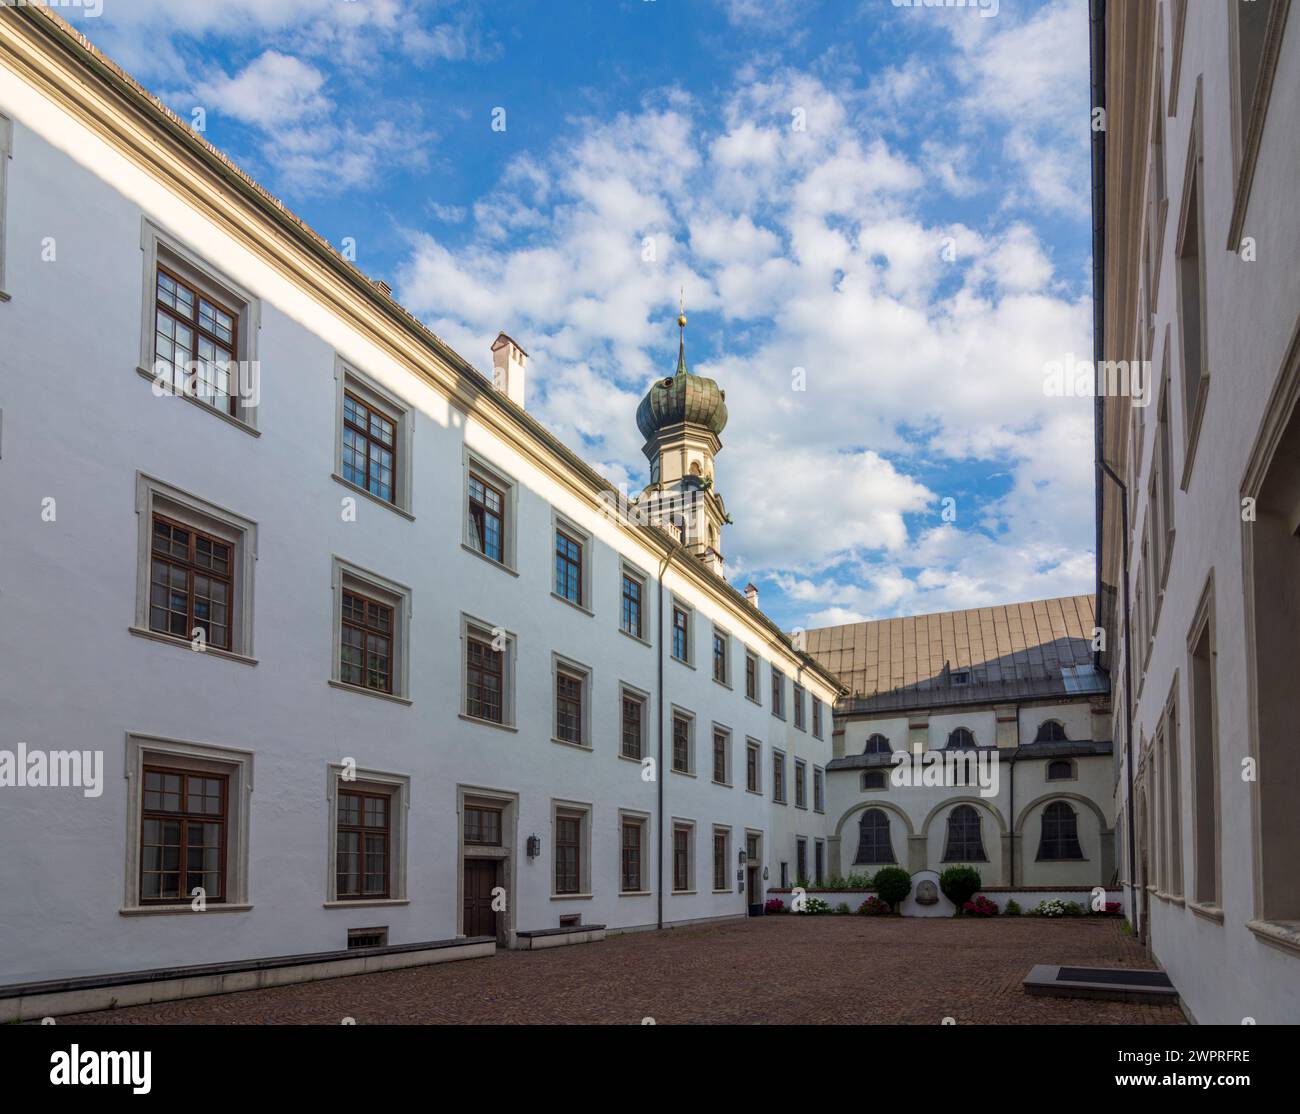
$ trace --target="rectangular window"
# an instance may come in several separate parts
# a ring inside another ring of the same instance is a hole
[[[804,701],[805,689],[796,682],[793,687],[793,700],[794,726],[801,730],[805,729],[805,708]]]
[[[367,404],[350,391],[344,391],[342,474],[344,479],[386,502],[396,502],[396,469],[398,420]]]
[[[1175,252],[1178,307],[1178,324],[1184,409],[1185,455],[1183,482],[1187,483],[1189,470],[1195,454],[1204,396],[1209,378],[1204,275],[1204,208],[1201,140],[1201,88],[1198,80],[1190,143],[1186,164],[1184,193]]]
[[[574,815],[556,815],[556,867],[555,890],[556,894],[575,894],[580,892],[581,871],[582,817]]]
[[[468,845],[483,846],[501,846],[502,838],[502,813],[500,809],[466,805],[464,812],[464,843]]]
[[[771,672],[771,688],[772,714],[780,718],[785,718],[784,699],[784,675],[773,666]]]
[[[713,888],[718,891],[729,891],[729,830],[715,828],[713,834]]]
[[[746,788],[752,792],[760,792],[760,747],[758,743],[748,742],[746,748]]]
[[[154,346],[152,366],[155,376],[177,394],[197,399],[224,413],[236,416],[239,387],[238,364],[238,310],[209,297],[196,283],[189,282],[160,264],[156,269],[154,299]]]
[[[689,773],[691,769],[690,753],[691,749],[691,722],[689,718],[675,713],[672,719],[672,769],[678,772]]]
[[[208,902],[226,902],[225,873],[228,814],[228,778],[218,774],[150,766],[144,767],[140,855],[140,904],[172,903],[192,898],[194,888],[202,888]]]
[[[555,671],[555,737],[561,741],[582,745],[587,744],[586,715],[586,694],[588,679],[587,674],[558,665]]]
[[[806,763],[801,760],[796,760],[794,765],[795,781],[795,805],[799,808],[806,808]]]
[[[819,840],[814,842],[814,872],[813,881],[814,885],[819,886],[823,885],[824,881],[825,863],[825,843]]]
[[[234,546],[228,541],[155,514],[153,518],[150,576],[149,629],[189,641],[201,637],[206,645],[220,649],[230,650],[234,583]]]
[[[468,477],[468,502],[471,546],[494,561],[505,563],[505,516],[506,494],[477,473],[471,470]]]
[[[388,693],[393,693],[393,658],[394,608],[346,589],[342,593],[340,644],[340,680],[344,683]]]
[[[562,530],[557,529],[555,533],[555,593],[568,601],[579,605],[583,604],[582,582],[583,578],[583,543]]]
[[[723,784],[729,784],[729,759],[730,737],[726,731],[714,728],[713,737],[713,782]]]
[[[390,801],[388,794],[368,793],[340,790],[337,799],[336,897],[340,900],[389,897]]]
[[[713,680],[723,684],[729,684],[728,665],[729,638],[726,634],[715,630],[713,634],[713,647],[712,656]]]
[[[823,739],[823,706],[821,701],[818,697],[813,697],[812,702],[812,731],[815,738]]]
[[[808,883],[807,858],[807,840],[799,836],[796,841],[796,884],[805,887]]]
[[[644,698],[624,690],[621,697],[621,752],[624,757],[640,761],[644,752],[644,718],[645,702]]]
[[[753,865],[758,865],[760,860],[760,838],[758,834],[746,832],[746,849],[747,861]]]
[[[644,582],[639,578],[625,571],[622,576],[622,598],[621,627],[625,633],[639,639],[643,637],[643,627],[642,608],[644,589]]]
[[[644,827],[644,820],[624,817],[621,823],[621,892],[643,892],[642,871],[642,838]]]
[[[693,828],[688,825],[675,824],[673,828],[673,889],[677,892],[689,891],[692,887],[692,844]]]
[[[781,888],[786,889],[790,888],[789,867],[788,862],[782,861],[780,864],[780,874]]]
[[[824,771],[820,768],[814,767],[813,779],[814,793],[814,810],[819,813],[824,812]]]
[[[504,652],[495,650],[491,643],[471,634],[466,640],[466,715],[496,723],[504,723]]]
[[[746,674],[745,689],[747,698],[756,702],[759,700],[758,691],[758,659],[753,653],[746,651]]]
[[[672,612],[672,653],[674,657],[681,661],[689,663],[690,659],[689,654],[690,647],[689,642],[689,613],[684,609],[675,605]]]
[[[773,800],[779,803],[786,803],[785,780],[785,756],[778,751],[773,753]]]
[[[1208,589],[1200,606],[1191,643],[1189,706],[1191,713],[1191,735],[1190,744],[1192,773],[1194,901],[1217,908],[1220,904],[1219,832],[1218,827],[1219,800],[1216,692],[1214,671],[1215,651],[1213,636],[1213,593]]]

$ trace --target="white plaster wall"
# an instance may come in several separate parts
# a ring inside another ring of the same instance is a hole
[[[1234,193],[1227,4],[1188,4],[1176,113],[1165,120],[1168,210],[1155,323],[1157,372],[1166,328],[1170,333],[1175,546],[1146,672],[1135,668],[1134,741],[1152,737],[1176,677],[1178,681],[1183,892],[1191,886],[1191,767],[1188,748],[1187,636],[1210,571],[1215,578],[1222,897],[1225,921],[1217,925],[1173,901],[1151,898],[1152,947],[1193,1015],[1202,1023],[1238,1023],[1247,1015],[1261,1022],[1300,1022],[1300,955],[1264,942],[1245,927],[1255,909],[1252,786],[1241,778],[1242,760],[1249,755],[1246,644],[1239,489],[1300,305],[1300,225],[1295,212],[1296,167],[1300,165],[1300,135],[1293,106],[1300,104],[1300,22],[1293,7],[1283,41],[1244,228],[1260,245],[1257,260],[1247,263],[1225,249]],[[1202,82],[1208,364],[1211,377],[1194,469],[1188,490],[1179,489],[1187,433],[1182,399],[1175,266],[1176,232],[1198,75]],[[1135,546],[1148,519],[1147,492],[1155,429],[1154,408],[1148,411],[1136,490]],[[1164,87],[1169,88],[1172,59],[1169,5],[1165,5]],[[1130,656],[1124,647],[1116,657],[1116,676],[1123,676]]]
[[[518,792],[516,928],[553,928],[566,912],[617,928],[655,923],[656,898],[618,896],[618,808],[653,812],[656,787],[618,755],[618,681],[655,693],[655,651],[619,633],[619,553],[654,573],[651,555],[361,336],[6,70],[0,68],[0,108],[15,124],[7,203],[6,288],[13,300],[0,304],[0,547],[0,725],[0,747],[103,750],[106,790],[93,800],[72,789],[1,789],[0,983],[342,948],[348,927],[387,925],[392,944],[451,937],[459,930],[457,785]],[[676,702],[697,715],[696,778],[664,773],[664,872],[670,881],[670,818],[696,821],[696,893],[663,898],[666,921],[743,913],[734,870],[746,827],[763,831],[767,863],[792,854],[795,834],[822,834],[825,816],[771,803],[771,746],[787,750],[791,800],[795,756],[818,766],[830,759],[830,714],[820,741],[710,679],[708,621],[720,617],[733,635],[732,674],[743,684],[743,642],[765,656],[759,694],[769,700],[766,660],[778,652],[763,629],[670,576],[668,584],[696,607],[695,669],[665,661],[665,713]],[[123,740],[129,731],[253,750],[249,912],[122,916],[127,830]],[[137,550],[134,492],[141,470],[258,522],[254,666],[132,636]],[[141,341],[141,216],[148,216],[262,299],[260,437],[253,437],[182,399],[156,398],[135,370]],[[325,766],[344,758],[411,776],[406,906],[322,908],[330,859]],[[336,351],[415,407],[412,521],[360,498],[357,523],[343,523],[334,468]],[[410,707],[329,687],[332,554],[411,587]],[[498,622],[517,635],[517,732],[458,719],[461,612]],[[519,481],[517,578],[462,550],[462,445],[469,444]],[[553,797],[592,803],[593,896],[587,901],[551,900]],[[593,667],[592,752],[551,742],[551,653],[555,650]],[[552,505],[594,533],[591,616],[550,596]],[[716,720],[733,730],[733,788],[712,785],[709,727]],[[731,886],[712,893],[712,824],[732,826]],[[744,792],[744,737],[764,742],[764,795]],[[528,862],[522,844],[534,832],[542,837],[542,856]],[[42,238],[55,237],[57,262],[40,261]],[[57,499],[57,521],[40,521],[43,498]],[[826,701],[831,692],[808,677],[804,681]],[[655,624],[653,585],[645,618]]]

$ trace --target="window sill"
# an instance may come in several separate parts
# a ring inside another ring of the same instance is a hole
[[[652,643],[647,639],[639,635],[634,634],[620,626],[618,629],[621,634],[639,644],[652,649]]]
[[[461,546],[464,551],[483,561],[491,566],[512,576],[518,577],[519,573],[512,567],[488,555],[466,542],[462,541]]]
[[[572,749],[584,751],[588,753],[595,753],[591,744],[584,743],[567,740],[552,736],[551,741],[556,744],[564,746]]]
[[[187,900],[184,904],[170,905],[125,906],[118,910],[120,916],[140,916],[187,915],[200,916],[216,912],[245,912],[253,909],[252,903],[209,903],[202,912],[194,909]]]
[[[550,900],[555,901],[578,900],[590,900],[594,897],[592,893],[578,893],[576,894],[554,894],[550,895]]]
[[[652,891],[648,890],[639,890],[635,891],[620,891],[619,896],[622,897],[647,897],[652,896]]]
[[[797,802],[795,806],[797,810],[807,811],[807,804],[797,804]]]
[[[729,887],[724,888],[714,888],[711,892],[715,895],[729,895],[733,892]]]
[[[671,766],[670,772],[683,776],[695,778],[698,776],[695,772],[687,770],[681,770]]]
[[[0,303],[7,302],[11,300],[11,295],[2,289],[0,289]]]
[[[594,611],[582,604],[572,600],[552,590],[551,594],[552,598],[565,604],[584,614],[589,617],[594,617]]]
[[[1278,921],[1253,919],[1247,922],[1247,928],[1263,941],[1300,954],[1300,921]]]
[[[398,504],[385,500],[357,484],[353,483],[337,473],[332,473],[331,478],[336,482],[349,490],[361,495],[373,502],[405,518],[410,521],[414,521],[414,515]]]
[[[763,790],[760,788],[751,788],[747,787],[746,792],[750,794],[762,797],[764,796]]]
[[[244,420],[219,410],[196,396],[169,390],[158,397],[168,397],[181,398],[193,405],[254,437],[260,437],[261,433],[255,426]],[[157,379],[153,372],[137,366],[136,370],[139,375],[153,385]]]
[[[327,683],[334,688],[376,698],[406,706],[413,705],[413,700],[399,695],[387,693],[340,681],[336,679],[330,679]]]
[[[350,899],[334,899],[324,902],[322,908],[333,909],[367,907],[405,906],[411,904],[408,898],[381,898],[348,900]]]
[[[780,805],[784,807],[788,806],[788,802],[780,799],[774,798],[772,803]]]
[[[729,682],[724,679],[721,679],[714,675],[713,682],[730,691],[733,687]]]
[[[772,712],[773,718],[776,718],[780,721],[785,722],[786,718],[784,714],[776,712]]]
[[[694,896],[698,892],[694,889],[686,889],[684,890],[674,889],[670,892],[672,896]]]
[[[1208,373],[1200,377],[1196,408],[1188,425],[1188,434],[1185,440],[1185,455],[1184,466],[1180,482],[1180,491],[1188,491],[1195,461],[1211,378]]]
[[[618,756],[620,759],[640,766],[644,761],[644,757],[636,757],[623,753],[620,749]]]
[[[462,712],[458,714],[458,718],[467,722],[509,732],[517,733],[518,729],[514,724],[503,722],[498,722],[477,717]]]
[[[1058,863],[1062,864],[1071,863],[1082,863],[1092,861],[1085,858],[1051,858],[1037,857],[1035,860],[1036,863]]]
[[[1193,901],[1188,901],[1186,907],[1195,914],[1205,919],[1220,925],[1224,924],[1224,914],[1222,908],[1212,904]]]
[[[721,787],[730,788],[734,788],[734,784],[727,781],[714,778],[711,783]]]
[[[745,699],[751,702],[760,707],[761,707],[761,702],[757,697],[751,696],[747,693]]]
[[[190,641],[131,625],[128,630],[132,635],[178,648],[199,656],[212,656],[252,666],[259,664],[257,659],[244,654],[209,646],[205,650],[199,651],[194,649]]]
[[[696,668],[694,664],[688,660],[680,657],[674,654],[670,654],[671,660],[693,670]]]

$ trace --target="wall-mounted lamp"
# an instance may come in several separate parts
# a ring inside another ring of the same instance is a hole
[[[763,879],[768,881],[769,876],[769,872],[766,866],[763,869]]]
[[[739,861],[742,866],[747,862],[747,854],[746,850],[742,849],[739,852]]]
[[[534,834],[529,836],[526,843],[526,851],[527,855],[530,859],[535,858],[540,855],[541,849],[541,842],[540,837]]]

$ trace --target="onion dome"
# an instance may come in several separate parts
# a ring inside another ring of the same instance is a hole
[[[684,354],[684,331],[687,321],[685,314],[681,312],[677,322],[681,330],[677,367],[673,376],[655,381],[637,409],[637,425],[648,442],[663,428],[683,423],[688,423],[704,427],[716,435],[721,433],[727,422],[725,394],[714,380],[699,376],[689,371]]]

